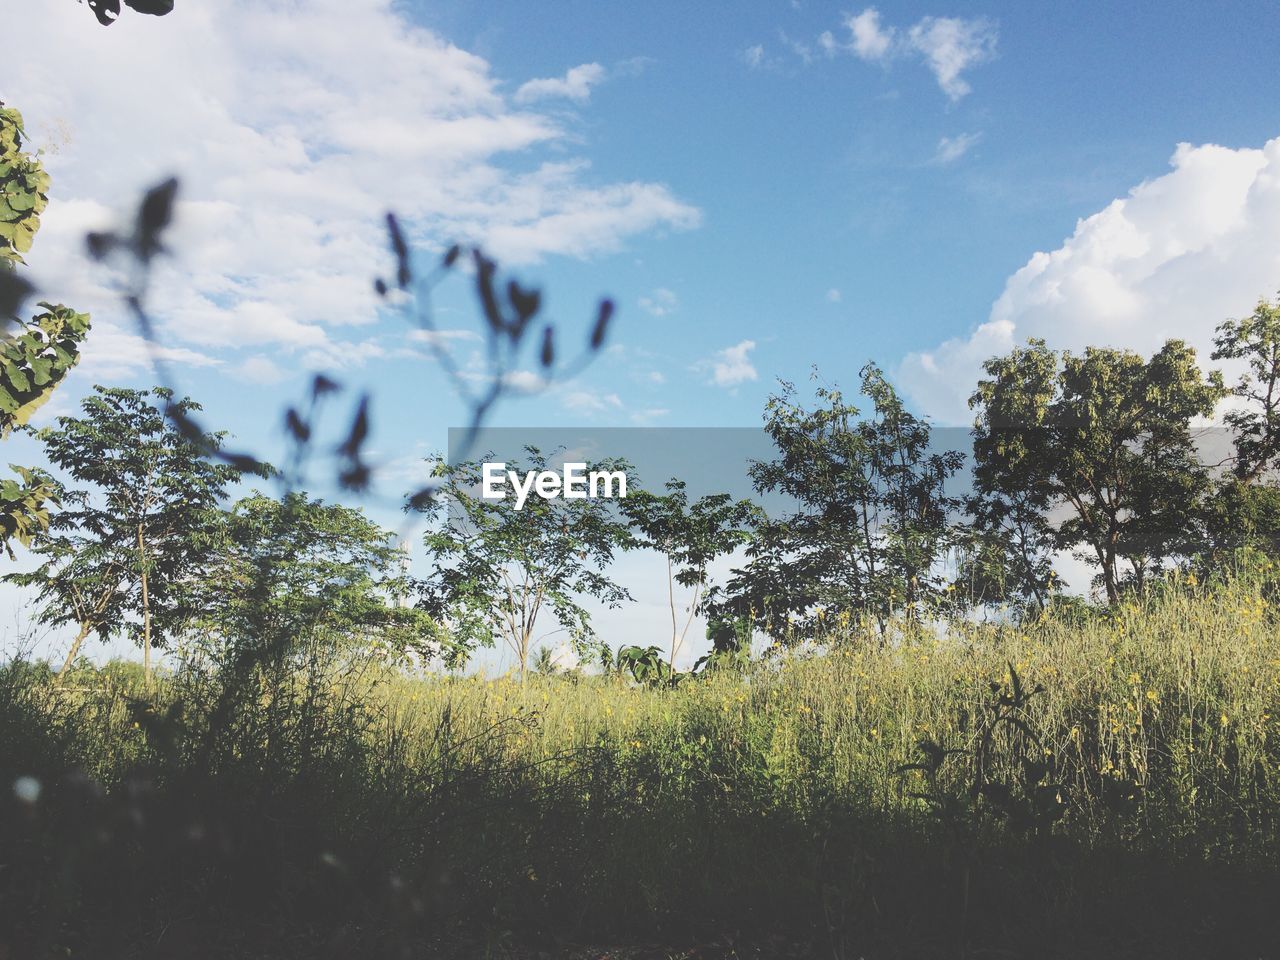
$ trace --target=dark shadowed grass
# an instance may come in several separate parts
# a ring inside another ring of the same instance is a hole
[[[1185,582],[1105,615],[1024,625],[953,627],[945,637],[898,636],[886,646],[834,619],[824,649],[769,658],[744,675],[726,673],[665,690],[640,689],[618,677],[449,678],[392,673],[347,650],[339,656],[312,642],[269,665],[260,661],[230,690],[219,670],[192,663],[149,688],[130,664],[82,670],[59,688],[40,667],[17,661],[0,672],[0,773],[8,785],[0,846],[5,948],[11,956],[298,956],[568,955],[574,943],[713,945],[723,954],[858,957],[1179,957],[1275,955],[1278,863],[1276,710],[1280,696],[1280,633],[1261,589],[1235,580],[1209,588]],[[1013,726],[987,723],[1017,675],[1024,696]],[[920,770],[921,741],[953,753]]]

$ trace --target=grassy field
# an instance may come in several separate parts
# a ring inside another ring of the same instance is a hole
[[[439,677],[393,673],[349,652],[335,656],[312,642],[270,664],[187,666],[146,691],[131,664],[80,670],[61,688],[31,664],[11,663],[0,682],[0,774],[22,788],[6,796],[0,893],[15,924],[0,956],[568,956],[590,944],[645,945],[649,956],[1024,957],[1280,957],[1280,747],[1280,629],[1260,584],[1233,579],[1210,587],[1182,581],[1105,614],[1050,617],[1032,625],[954,625],[942,636],[857,634],[833,619],[828,642],[808,652],[773,653],[746,671],[690,680],[673,689],[642,689],[621,676]]]

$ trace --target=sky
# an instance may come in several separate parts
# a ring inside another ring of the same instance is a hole
[[[381,218],[396,210],[425,262],[454,242],[482,243],[514,277],[543,290],[547,313],[570,339],[585,335],[600,295],[619,304],[607,350],[585,373],[500,406],[491,423],[501,426],[755,426],[780,379],[804,384],[816,364],[824,381],[853,386],[868,359],[882,365],[915,409],[942,426],[965,425],[967,400],[984,360],[1036,335],[1059,349],[1108,344],[1149,352],[1181,336],[1207,356],[1214,327],[1280,288],[1280,85],[1272,49],[1280,17],[1273,3],[883,3],[873,7],[789,0],[731,3],[503,2],[180,0],[170,17],[123,16],[107,29],[74,0],[6,0],[5,31],[41,50],[6,69],[0,99],[19,108],[54,180],[48,209],[28,263],[44,297],[91,312],[95,322],[81,364],[42,415],[68,415],[94,383],[145,386],[154,381],[144,347],[119,307],[117,277],[83,260],[83,233],[122,222],[145,188],[174,173],[182,182],[171,256],[157,272],[150,300],[178,385],[205,405],[207,419],[268,458],[282,447],[279,410],[301,397],[311,372],[326,371],[355,393],[371,390],[380,497],[365,506],[384,523],[399,522],[394,503],[465,411],[409,326],[375,298],[371,279],[392,269]],[[465,275],[434,291],[433,315],[466,372],[477,372],[477,312]],[[600,624],[628,641],[644,635],[661,606],[653,598]],[[38,447],[23,439],[6,441],[8,461],[38,462]],[[515,385],[537,384],[533,362]]]

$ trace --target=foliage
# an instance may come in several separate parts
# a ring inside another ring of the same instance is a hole
[[[225,659],[242,650],[274,646],[279,654],[319,648],[347,655],[375,651],[384,662],[404,662],[408,656],[424,662],[438,654],[441,639],[433,621],[421,612],[399,604],[408,597],[409,584],[399,568],[401,555],[392,535],[354,509],[311,499],[301,493],[289,493],[281,501],[257,493],[241,500],[227,513],[218,516],[211,538],[210,555],[195,586],[198,603],[189,629],[206,649],[212,639],[220,646],[214,654]]]
[[[32,547],[43,563],[33,572],[8,575],[11,581],[39,589],[40,621],[51,625],[73,623],[79,631],[66,660],[69,666],[86,636],[95,632],[103,639],[127,630],[141,646],[148,665],[151,649],[182,630],[194,614],[189,582],[208,557],[208,533],[225,486],[242,476],[237,468],[209,461],[203,451],[221,444],[222,435],[207,435],[195,443],[177,431],[156,401],[183,411],[200,409],[190,398],[176,401],[164,387],[148,391],[99,387],[82,402],[83,417],[59,417],[56,426],[40,431],[48,460],[84,487],[59,493],[63,507]]]
[[[720,672],[671,686],[637,686],[609,677],[410,676],[379,671],[371,661],[301,663],[252,687],[226,722],[212,725],[208,674],[188,664],[148,688],[136,669],[78,667],[62,689],[21,661],[0,670],[0,782],[10,784],[0,825],[0,896],[14,910],[0,940],[13,956],[153,954],[158,929],[177,956],[478,956],[498,942],[510,954],[535,945],[566,956],[582,943],[661,943],[670,949],[727,942],[741,955],[1159,957],[1267,956],[1275,941],[1274,892],[1280,870],[1280,766],[1275,613],[1249,580],[1223,574],[1209,585],[1174,580],[1084,621],[970,626],[956,636],[891,644],[831,640],[824,655],[789,654],[742,675]],[[956,745],[922,790],[903,789],[902,766],[924,761],[919,741]],[[918,792],[972,805],[956,832]]]
[[[1224,419],[1233,430],[1236,452],[1234,471],[1238,479],[1248,482],[1254,481],[1276,465],[1280,454],[1280,303],[1273,304],[1262,298],[1250,317],[1237,321],[1228,319],[1217,327],[1212,358],[1244,361],[1247,368],[1231,392],[1246,403],[1245,407],[1227,410]]]
[[[957,503],[943,491],[945,483],[963,464],[961,453],[931,451],[929,424],[909,412],[878,368],[870,364],[862,370],[862,391],[874,405],[871,418],[862,421],[838,390],[821,387],[816,392],[819,407],[808,411],[795,400],[795,388],[789,384],[767,402],[765,427],[780,452],[777,460],[752,464],[751,473],[758,491],[785,494],[799,506],[795,513],[763,523],[748,551],[750,566],[736,572],[724,603],[737,617],[749,613],[760,627],[776,638],[812,637],[826,613],[866,612],[884,629],[896,614],[917,620],[941,599],[945,586],[937,565],[949,542],[948,518]]]
[[[29,321],[19,319],[16,312],[32,289],[29,283],[15,274],[14,265],[23,262],[21,254],[29,250],[46,203],[50,180],[38,157],[24,152],[22,118],[18,111],[0,104],[0,440],[25,424],[79,360],[79,350],[89,328],[89,317],[63,306],[41,301],[42,312]],[[13,465],[20,480],[0,479],[0,546],[13,559],[11,537],[26,547],[33,533],[48,529],[50,505],[57,505],[56,490],[47,478],[37,478],[34,471]]]
[[[0,438],[9,433],[13,428],[26,425],[33,413],[48,400],[53,390],[78,362],[80,346],[89,330],[89,316],[63,306],[41,301],[43,311],[28,322],[18,323],[18,332],[10,331],[0,339]]]
[[[24,546],[30,546],[34,538],[48,530],[50,519],[49,505],[60,506],[58,485],[47,473],[10,464],[10,468],[18,475],[18,481],[11,478],[0,479],[0,542],[11,560],[16,559],[9,541],[14,540]]]
[[[1259,481],[1249,482],[1233,476],[1222,480],[1206,508],[1206,546],[1196,561],[1203,567],[1213,568],[1242,549],[1255,548],[1274,558],[1280,557],[1280,487]]]
[[[983,701],[969,748],[945,748],[929,736],[917,742],[918,761],[900,766],[897,773],[921,772],[929,789],[910,795],[929,802],[949,826],[962,829],[969,825],[963,820],[977,812],[972,804],[980,800],[1016,833],[1044,836],[1067,811],[1064,786],[1052,780],[1056,765],[1054,753],[1032,727],[1033,715],[1028,709],[1032,699],[1047,692],[1042,684],[1026,688],[1013,662],[1008,664],[1007,681],[990,680],[990,699]],[[971,783],[963,795],[953,795],[939,786],[942,768],[948,759],[967,754],[972,756]],[[960,734],[969,733],[967,713],[961,715]]]
[[[1050,352],[1042,340],[1030,340],[1027,346],[984,364],[988,379],[982,380],[969,403],[979,412],[975,432],[975,471],[981,490],[1021,518],[1065,508],[1069,515],[1053,528],[1054,547],[1080,549],[1080,555],[1099,568],[1098,578],[1110,603],[1116,601],[1127,582],[1140,590],[1151,575],[1170,560],[1192,554],[1204,537],[1194,518],[1210,492],[1209,473],[1196,456],[1189,425],[1194,417],[1211,415],[1224,391],[1219,373],[1203,378],[1192,349],[1180,341],[1170,341],[1147,362],[1131,351],[1087,347],[1083,355]],[[1015,576],[1025,590],[1034,589],[1041,569],[1032,558],[1044,553],[1044,528],[1033,528],[1028,558]]]
[[[701,610],[708,591],[708,568],[714,560],[751,541],[753,528],[763,517],[762,511],[749,500],[734,501],[728,494],[709,494],[690,503],[683,480],[672,479],[665,484],[667,494],[657,494],[644,490],[631,491],[620,507],[636,537],[635,545],[656,551],[666,558],[672,629],[668,666],[674,670],[676,657],[695,615]],[[674,584],[693,589],[683,627],[678,623]]]
[[[87,0],[88,5],[100,23],[105,26],[113,24],[121,14],[121,0]],[[125,6],[139,13],[157,16],[165,16],[174,9],[174,0],[123,0]]]
[[[15,263],[24,263],[22,255],[30,250],[34,236],[39,228],[39,218],[46,206],[50,179],[39,158],[23,152],[23,120],[19,111],[0,102],[0,270],[11,269]]]
[[[633,543],[627,525],[614,516],[614,507],[604,498],[529,498],[518,511],[513,498],[486,499],[481,496],[481,467],[475,460],[459,464],[437,464],[435,474],[443,479],[442,498],[429,510],[435,524],[423,537],[433,557],[433,571],[420,586],[424,610],[448,625],[455,643],[450,662],[462,662],[478,647],[491,647],[499,637],[515,656],[521,676],[526,671],[539,617],[548,608],[582,654],[588,650],[595,636],[580,597],[589,596],[613,607],[630,598],[628,591],[609,578],[604,571],[617,551]],[[546,471],[547,457],[530,445],[522,470]],[[587,464],[587,472],[625,470],[627,465],[619,460]]]

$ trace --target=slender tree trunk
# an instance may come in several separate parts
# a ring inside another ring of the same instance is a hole
[[[144,677],[149,684],[151,678],[151,614],[149,604],[148,579],[143,530],[143,525],[139,524],[137,530],[137,539],[139,555],[140,571],[141,596],[143,611],[143,633]]]
[[[81,623],[79,632],[73,642],[61,668],[59,670],[55,679],[55,683],[60,683],[73,664],[83,642],[90,632],[90,626],[86,623]]]
[[[672,627],[672,641],[669,667],[674,673],[674,663],[678,646],[678,636],[677,613],[674,597],[674,587],[671,558],[669,553],[666,558],[668,574],[669,603]]]

